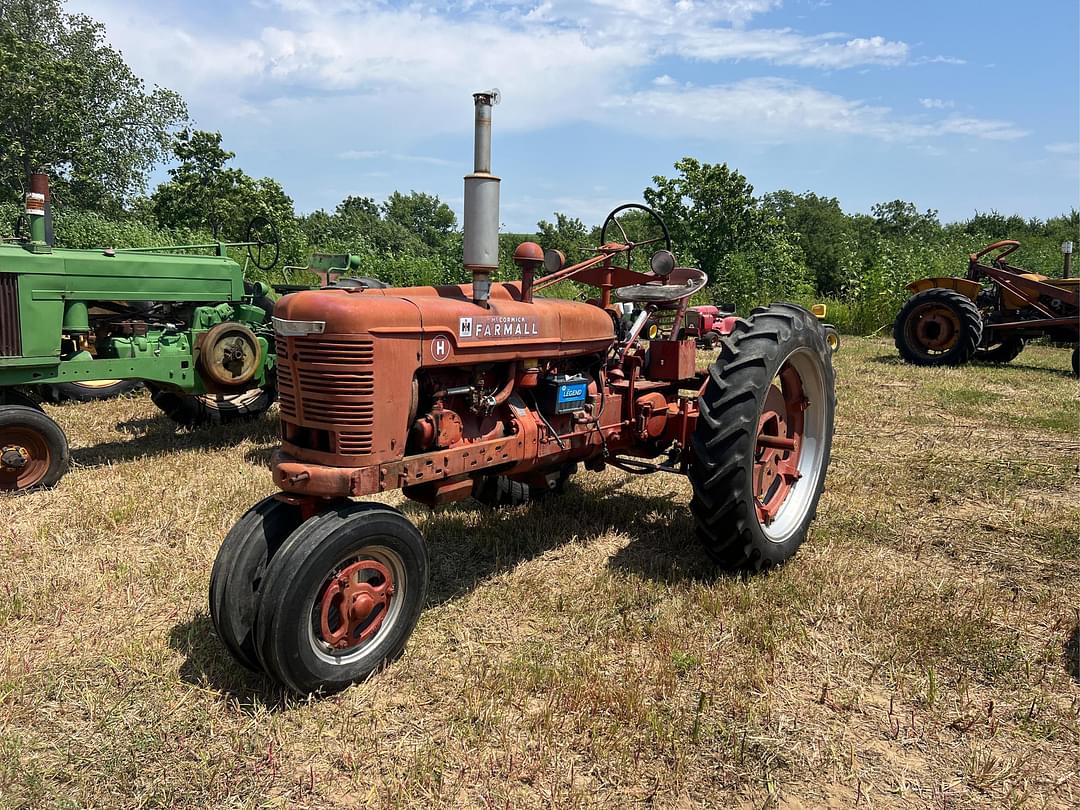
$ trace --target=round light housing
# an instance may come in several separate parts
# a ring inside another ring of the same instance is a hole
[[[675,267],[676,261],[674,256],[669,250],[660,250],[653,254],[650,260],[650,267],[653,273],[658,276],[665,277],[671,274]]]
[[[554,249],[549,249],[544,252],[544,265],[545,269],[548,273],[552,273],[556,272],[564,267],[566,261],[566,257],[561,251]]]

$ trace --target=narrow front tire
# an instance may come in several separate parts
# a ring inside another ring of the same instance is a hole
[[[266,672],[296,694],[334,693],[370,675],[400,655],[419,618],[427,594],[428,560],[424,540],[414,525],[399,511],[383,504],[348,502],[310,518],[288,538],[272,559],[260,595],[254,636],[258,658]]]

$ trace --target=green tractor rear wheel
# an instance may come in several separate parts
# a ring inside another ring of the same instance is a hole
[[[242,393],[217,395],[213,394],[195,395],[160,389],[152,390],[152,401],[168,417],[184,427],[195,428],[217,425],[223,425],[255,418],[269,410],[276,397],[276,390],[272,385],[262,388],[255,388]]]
[[[108,399],[133,392],[142,384],[138,380],[100,380],[63,383],[42,386],[42,393],[50,402],[61,402],[67,400],[82,402]]]

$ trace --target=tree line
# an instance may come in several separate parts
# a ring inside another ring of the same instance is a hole
[[[279,181],[253,177],[234,165],[236,155],[223,146],[221,134],[195,128],[179,95],[162,87],[147,88],[105,40],[104,26],[86,15],[66,13],[63,0],[0,0],[0,194],[0,222],[13,222],[31,171],[48,171],[53,181],[58,245],[72,247],[159,245],[242,238],[245,222],[258,213],[269,217],[280,231],[284,264],[303,267],[311,251],[360,254],[365,273],[397,285],[462,282],[461,233],[453,211],[434,194],[395,192],[382,201],[350,195],[333,209],[300,214]],[[1014,238],[1024,242],[1023,266],[1053,276],[1061,270],[1060,242],[1078,239],[1080,214],[1076,211],[1044,221],[989,212],[944,225],[934,210],[921,211],[904,200],[883,201],[866,214],[845,212],[836,198],[783,190],[759,195],[736,168],[685,157],[669,175],[657,175],[641,197],[667,221],[679,260],[704,269],[712,281],[699,300],[735,305],[740,311],[771,300],[830,301],[830,318],[847,331],[870,333],[889,323],[907,295],[904,285],[915,277],[962,274],[968,254],[994,239]],[[600,226],[556,211],[551,220],[541,220],[533,233],[502,235],[502,272],[514,273],[509,257],[518,241],[530,238],[580,260],[598,244]],[[630,211],[620,222],[633,239],[655,234],[655,228],[641,212]],[[168,179],[146,194],[151,169],[168,162]]]

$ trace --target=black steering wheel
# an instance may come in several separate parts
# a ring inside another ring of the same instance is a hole
[[[248,255],[255,267],[264,271],[270,270],[277,262],[280,252],[280,238],[274,224],[265,216],[257,215],[248,223],[244,241],[247,245]]]
[[[638,203],[627,203],[617,207],[607,216],[601,228],[600,237],[601,246],[607,244],[607,229],[612,222],[618,229],[623,240],[622,244],[626,246],[626,265],[628,269],[633,267],[632,257],[634,248],[663,241],[666,250],[670,255],[672,251],[672,242],[666,224],[658,213],[653,209]],[[619,214],[630,209],[637,209],[645,212],[659,225],[663,235],[637,242],[630,240],[618,218]],[[672,255],[672,264],[674,260]]]
[[[629,249],[661,241],[665,242],[665,249],[671,252],[672,244],[669,232],[665,222],[655,210],[639,203],[628,203],[619,206],[609,213],[602,226],[600,236],[601,245],[607,244],[607,228],[612,222],[618,228],[623,239],[623,244],[627,245]],[[629,209],[637,209],[645,212],[658,223],[662,231],[663,236],[634,243],[627,235],[617,217],[620,213]]]

